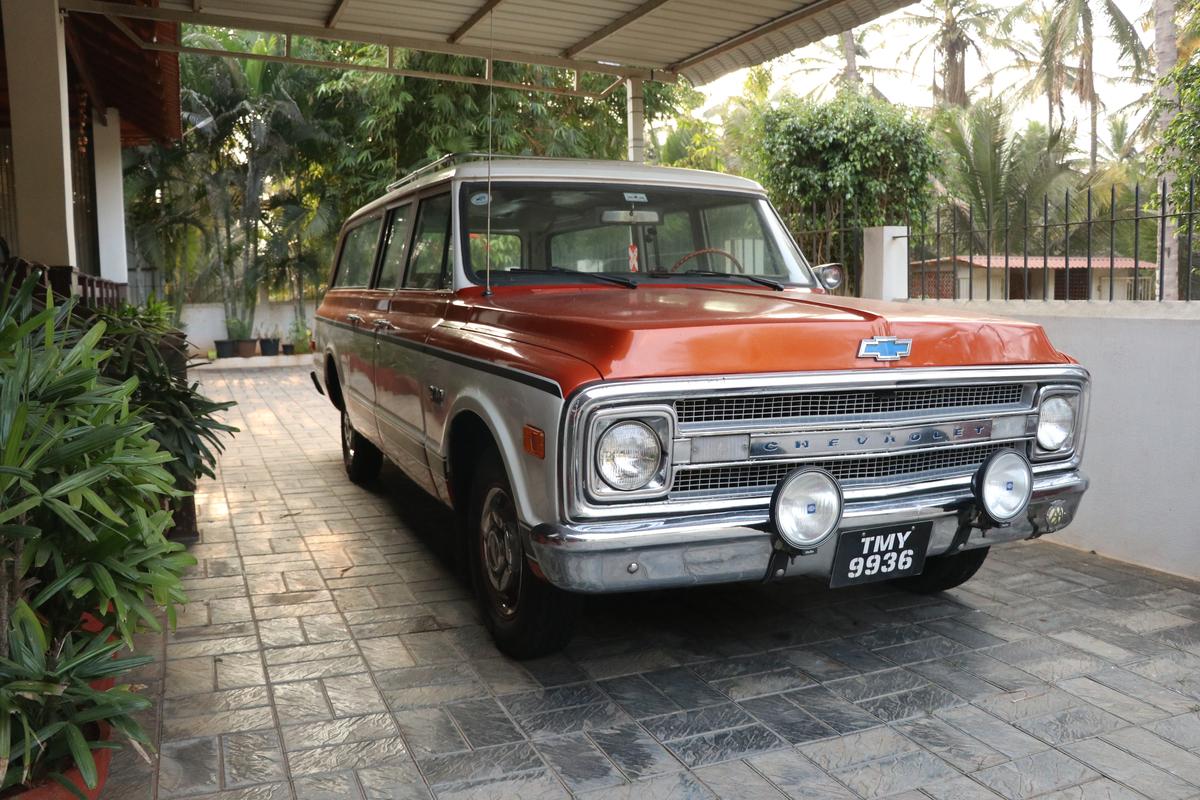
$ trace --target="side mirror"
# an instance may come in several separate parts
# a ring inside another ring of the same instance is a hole
[[[824,288],[831,291],[835,290],[843,285],[845,276],[842,265],[837,263],[827,263],[813,267],[814,273]]]

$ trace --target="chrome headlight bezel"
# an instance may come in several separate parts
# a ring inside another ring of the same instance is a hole
[[[670,409],[662,406],[635,406],[631,407],[616,407],[598,410],[592,414],[588,422],[584,452],[586,453],[585,485],[589,498],[595,501],[607,503],[658,498],[665,496],[669,490],[672,474],[671,450],[674,426],[674,415]],[[657,437],[660,450],[659,464],[654,474],[646,484],[637,489],[626,490],[615,488],[601,477],[598,461],[598,447],[601,439],[612,427],[627,422],[638,423],[646,427]]]
[[[1082,441],[1082,431],[1086,410],[1086,394],[1080,385],[1052,385],[1042,387],[1037,394],[1035,409],[1038,417],[1031,446],[1031,456],[1033,461],[1044,461],[1068,459],[1081,451]],[[1071,431],[1061,446],[1052,450],[1044,448],[1040,441],[1041,412],[1044,405],[1049,399],[1058,397],[1066,399],[1071,405],[1073,412]]]

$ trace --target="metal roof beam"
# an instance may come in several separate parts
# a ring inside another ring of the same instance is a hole
[[[349,4],[350,0],[337,0],[336,5],[327,18],[326,23],[326,28],[334,28],[345,10]]]
[[[752,28],[723,42],[719,43],[672,64],[668,65],[668,69],[678,73],[735,49],[764,36],[826,10],[844,4],[847,0],[817,0],[810,4]]]
[[[646,2],[609,24],[564,50],[562,55],[567,58],[571,58],[615,34],[624,28],[668,2],[670,0],[646,0]]]
[[[157,7],[128,5],[107,0],[59,0],[59,9],[69,13],[91,13],[113,18],[139,19],[275,33],[387,46],[413,50],[574,70],[672,83],[678,78],[673,71],[664,69],[610,64],[593,61],[568,59],[557,56],[446,42],[439,39],[426,39],[361,30],[351,30],[287,22],[256,17],[204,12],[199,14],[186,10]]]
[[[500,4],[504,0],[486,0],[466,21],[447,38],[447,42],[453,44],[458,42],[468,34],[472,28],[480,22]]]
[[[494,87],[534,93],[543,93],[597,100],[608,96],[626,79],[618,77],[601,91],[584,90],[576,85],[565,87],[500,80],[493,78],[489,68],[485,77],[396,68],[390,65],[359,64],[275,54],[234,51],[189,46],[172,43],[159,43],[145,40],[116,15],[108,17],[109,21],[132,41],[144,50],[181,54],[192,54],[226,58],[234,58],[354,71],[359,71]]]

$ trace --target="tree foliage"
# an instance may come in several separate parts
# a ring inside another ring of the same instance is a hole
[[[901,222],[925,209],[930,197],[930,176],[938,162],[929,124],[909,110],[851,91],[844,91],[827,103],[785,97],[778,107],[762,112],[753,160],[754,172],[770,193],[783,214],[794,223],[802,216],[816,215],[816,222],[833,227],[839,219],[866,226]]]
[[[325,277],[341,221],[356,208],[383,192],[388,183],[429,159],[450,152],[493,150],[501,154],[618,158],[625,154],[625,94],[616,90],[602,100],[352,70],[352,65],[379,59],[378,47],[344,42],[309,40],[292,43],[298,54],[347,64],[346,71],[244,59],[183,54],[180,59],[185,137],[178,146],[141,148],[127,165],[127,201],[133,257],[138,266],[162,269],[170,275],[167,291],[177,309],[186,297],[209,299],[203,290],[217,286],[227,319],[252,328],[256,302],[265,291],[285,292],[297,300],[296,319],[304,325],[302,297]],[[281,51],[278,36],[197,28],[187,33],[187,44],[235,52],[273,53]],[[398,51],[394,66],[451,75],[478,76],[481,66],[479,59]],[[564,70],[497,62],[494,75],[500,80],[567,89],[574,78]],[[650,83],[644,86],[648,124],[677,114],[682,87]],[[600,91],[612,80],[610,76],[583,74],[582,88]]]
[[[1177,205],[1186,205],[1189,187],[1200,181],[1200,50],[1196,50],[1183,60],[1166,76],[1165,81],[1173,90],[1175,97],[1163,102],[1172,102],[1176,113],[1163,132],[1163,138],[1154,152],[1164,172],[1175,175],[1174,196]],[[1183,10],[1183,36],[1200,36],[1200,1],[1193,0]]]

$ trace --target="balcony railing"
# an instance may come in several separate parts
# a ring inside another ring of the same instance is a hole
[[[114,308],[127,301],[128,285],[86,274],[71,266],[47,266],[16,258],[0,264],[0,281],[12,277],[15,283],[20,283],[32,274],[39,274],[42,285],[50,288],[58,298],[76,298],[83,306]]]

